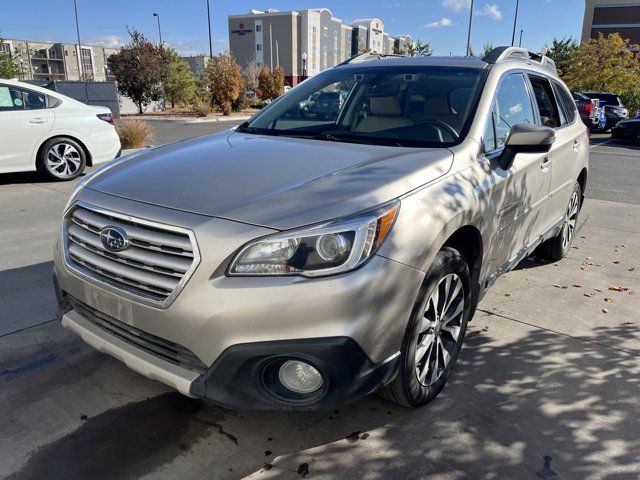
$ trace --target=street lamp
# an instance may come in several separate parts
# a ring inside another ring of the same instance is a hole
[[[468,32],[467,45],[466,54],[467,56],[471,56],[471,42],[470,44],[472,26],[473,8],[474,1],[472,0],[471,0],[470,5],[469,21],[468,28]]]
[[[159,39],[161,46],[163,42],[162,39],[160,23],[160,18],[159,14],[154,12],[153,15],[153,16],[157,18],[157,22],[159,35]]]
[[[212,58],[213,57],[212,46],[211,25],[210,8],[209,0],[207,0],[207,6],[208,26],[209,47],[210,51],[210,58]]]
[[[512,37],[511,46],[514,46],[515,39],[515,35],[517,22],[519,5],[519,0],[516,0],[516,6],[514,18],[513,30]]]
[[[302,60],[302,75],[305,80],[307,75],[306,68],[306,62],[308,57],[306,52],[303,52],[301,56]]]

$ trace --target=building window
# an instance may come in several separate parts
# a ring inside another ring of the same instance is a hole
[[[256,44],[256,50],[258,51],[262,51],[262,44],[258,44],[260,43]]]
[[[313,26],[312,28],[312,32],[315,33],[317,32],[317,30],[316,26]]]
[[[261,32],[262,28],[262,25],[259,24],[255,26],[255,31],[257,32]]]

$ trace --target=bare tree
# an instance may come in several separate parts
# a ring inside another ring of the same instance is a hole
[[[259,83],[258,79],[261,69],[255,58],[256,57],[251,57],[248,63],[243,70],[243,76],[245,83],[246,89],[249,91],[257,91]]]

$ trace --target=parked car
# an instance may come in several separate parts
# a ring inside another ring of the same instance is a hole
[[[592,99],[578,92],[572,92],[572,96],[576,104],[581,119],[586,126],[591,129],[598,128],[600,127],[599,116],[599,99]]]
[[[623,105],[619,97],[613,93],[600,91],[590,91],[581,93],[591,99],[598,99],[602,108],[603,106],[606,119],[603,130],[607,131],[614,127],[619,121],[629,119],[629,112]]]
[[[429,402],[442,390],[457,361],[468,324],[479,301],[495,280],[537,249],[540,255],[559,261],[570,249],[587,181],[588,137],[572,98],[549,59],[515,47],[501,47],[480,58],[394,57],[367,53],[310,78],[234,130],[159,147],[117,160],[84,178],[73,193],[62,215],[61,234],[56,236],[54,280],[62,325],[101,351],[113,355],[134,370],[187,394],[236,409],[321,409],[343,404],[374,391],[403,406],[416,407]],[[295,114],[301,101],[338,83],[349,92],[335,119],[323,121]],[[407,108],[412,96],[426,98],[420,112]]]
[[[640,143],[640,118],[636,117],[618,122],[618,124],[612,128],[611,132],[612,138],[620,140],[624,140],[633,142]]]
[[[31,171],[37,170],[49,179],[54,181],[71,180],[79,176],[87,166],[94,166],[111,160],[118,156],[121,148],[119,139],[114,126],[114,117],[107,107],[89,106],[53,91],[18,81],[1,79],[0,87],[0,173]]]
[[[343,97],[340,91],[321,91],[308,112],[318,117],[327,119],[336,117],[343,103]]]

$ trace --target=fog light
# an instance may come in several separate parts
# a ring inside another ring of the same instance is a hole
[[[302,394],[308,394],[317,390],[322,386],[323,382],[321,374],[312,366],[304,362],[296,360],[289,360],[282,364],[279,370],[279,378],[281,383],[288,389],[294,392]]]

